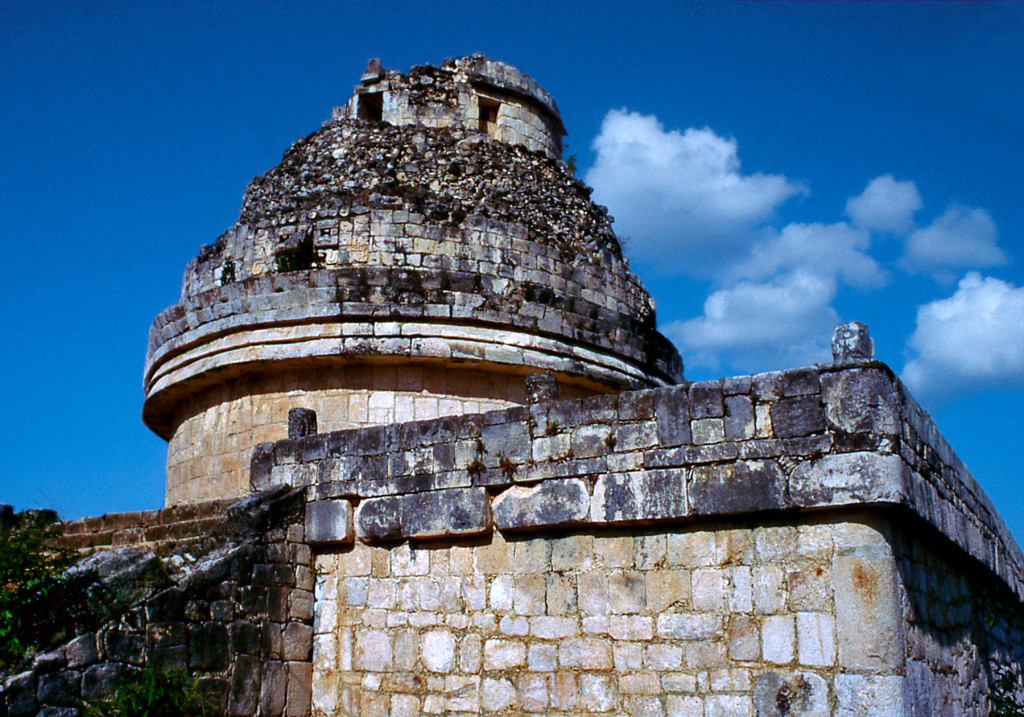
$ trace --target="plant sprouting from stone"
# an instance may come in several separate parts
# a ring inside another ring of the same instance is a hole
[[[83,703],[85,717],[203,717],[214,714],[206,710],[202,700],[198,677],[191,676],[181,669],[163,669],[152,666],[126,673],[115,684],[111,694],[107,699]]]

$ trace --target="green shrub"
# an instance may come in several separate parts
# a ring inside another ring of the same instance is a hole
[[[208,714],[203,707],[198,685],[198,678],[190,676],[183,670],[149,667],[126,674],[116,682],[111,697],[105,700],[89,702],[84,705],[86,717],[204,717]]]
[[[65,577],[64,573],[74,560],[72,551],[54,546],[53,540],[58,534],[55,513],[39,511],[24,513],[17,527],[0,533],[0,670],[11,666],[32,650],[47,647],[73,634],[78,615],[85,608],[75,595],[73,580]]]
[[[1005,664],[994,665],[989,695],[991,717],[1024,717],[1024,703],[1021,698],[1024,694],[1024,681],[1020,670],[1013,665]]]

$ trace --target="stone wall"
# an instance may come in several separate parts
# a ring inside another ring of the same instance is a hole
[[[241,717],[310,714],[313,578],[310,550],[304,543],[301,492],[278,490],[230,505],[216,504],[150,511],[152,522],[136,533],[138,515],[104,516],[64,525],[72,546],[97,547],[109,538],[122,546],[114,552],[96,552],[77,569],[97,569],[105,580],[118,579],[117,571],[130,571],[120,579],[135,584],[138,565],[145,567],[150,587],[146,596],[108,624],[50,652],[36,656],[26,671],[0,676],[0,714],[79,717],[81,701],[105,697],[118,680],[143,667],[183,669],[197,676],[199,689],[213,713]],[[165,555],[162,560],[139,548],[139,544]],[[208,515],[188,521],[185,512]],[[176,534],[159,536],[162,527]],[[191,523],[193,534],[181,527]]]
[[[287,438],[288,411],[299,406],[316,411],[321,430],[327,432],[362,426],[387,424],[500,409],[526,403],[523,376],[512,373],[488,373],[481,370],[423,363],[399,366],[391,364],[352,364],[337,366],[297,366],[291,374],[252,375],[224,381],[184,401],[178,410],[179,424],[168,444],[166,503],[171,506],[246,494],[249,489],[249,461],[254,444]],[[562,391],[567,397],[585,393],[567,384]]]
[[[563,535],[513,539],[500,535],[455,546],[386,547],[358,544],[351,550],[319,554],[314,654],[314,715],[522,714],[739,715],[766,714],[826,715],[841,712],[871,693],[871,714],[898,714],[902,704],[896,585],[883,534],[868,519],[848,518],[804,522],[741,523],[679,530],[642,529],[626,533],[581,531]],[[780,699],[792,709],[779,710]],[[857,581],[874,581],[868,589]]]
[[[497,139],[560,158],[562,153],[562,136],[566,133],[553,98],[529,76],[508,64],[480,56],[446,60],[441,66],[423,65],[414,67],[406,74],[382,69],[378,60],[372,60],[348,104],[334,110],[333,119],[371,119],[396,124],[416,124],[429,127],[484,129]]]
[[[932,714],[984,714],[991,665],[1024,663],[1021,624],[988,616],[1021,613],[1022,555],[983,493],[909,395],[883,364],[863,361],[522,407],[483,414],[321,435],[259,446],[250,471],[255,489],[278,483],[309,486],[306,529],[318,569],[313,695],[318,714],[702,714]]]

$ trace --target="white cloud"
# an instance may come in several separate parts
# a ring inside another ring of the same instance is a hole
[[[918,308],[916,329],[907,344],[916,356],[904,366],[903,378],[914,392],[939,395],[968,387],[1024,381],[1024,289],[995,278],[983,278],[978,272],[971,272],[961,280],[955,293],[949,298],[933,301]]]
[[[914,231],[909,237],[904,255],[900,262],[901,268],[912,273],[931,273],[938,281],[952,281],[954,270],[965,268],[982,268],[1005,264],[1007,259],[997,244],[998,231],[995,223],[987,211],[980,208],[970,209],[954,204],[928,226]]]
[[[594,199],[607,206],[616,218],[616,232],[631,237],[630,251],[637,259],[653,261],[667,270],[708,271],[707,262],[721,265],[745,252],[758,226],[772,216],[777,206],[803,189],[781,175],[741,174],[736,140],[722,138],[710,129],[665,130],[656,117],[623,110],[612,110],[607,114],[594,144],[596,159],[585,180],[595,188]]]
[[[703,316],[695,319],[670,323],[662,329],[689,358],[690,362],[718,369],[721,358],[744,370],[760,370],[790,367],[825,360],[830,356],[826,345],[838,320],[838,315],[830,305],[837,289],[834,281],[802,271],[795,271],[764,282],[745,281],[716,291],[705,300]]]
[[[843,221],[832,225],[791,223],[776,236],[755,246],[749,257],[729,272],[732,276],[749,279],[762,279],[781,272],[799,269],[824,279],[838,279],[848,285],[860,288],[872,288],[884,285],[889,276],[866,251],[870,248],[871,236],[866,230],[852,227]]]
[[[856,225],[872,231],[902,235],[911,231],[914,226],[913,215],[924,206],[915,183],[911,181],[896,181],[892,175],[883,175],[872,180],[860,195],[849,198],[846,205],[846,213]]]

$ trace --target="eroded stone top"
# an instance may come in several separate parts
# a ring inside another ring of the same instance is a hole
[[[347,105],[335,109],[333,117],[387,122],[391,124],[418,124],[424,126],[470,128],[487,132],[490,136],[510,144],[520,144],[530,149],[543,151],[556,158],[561,156],[562,146],[561,137],[566,134],[557,106],[551,96],[532,78],[511,65],[476,53],[473,57],[448,58],[440,66],[428,65],[415,66],[407,73],[383,69],[378,58],[371,60]]]

